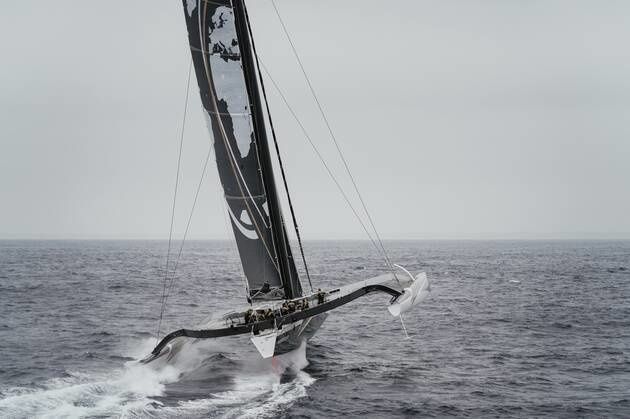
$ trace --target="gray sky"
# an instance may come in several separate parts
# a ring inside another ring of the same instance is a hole
[[[626,1],[466,1],[276,0],[382,235],[389,238],[590,237],[630,237],[630,49],[630,4]],[[185,26],[180,1],[139,2],[58,0],[53,2],[2,2],[0,8],[0,238],[167,238],[173,185],[189,55]],[[272,110],[302,231],[306,238],[363,238],[363,232],[276,94],[270,91]],[[259,52],[333,168],[351,189],[268,0],[248,0]],[[193,83],[185,137],[182,181],[175,230],[181,235],[210,142]],[[216,169],[210,166],[192,224],[192,238],[226,238],[228,234]]]

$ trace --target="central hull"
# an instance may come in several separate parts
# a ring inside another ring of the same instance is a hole
[[[292,324],[285,325],[279,330],[274,349],[274,356],[284,354],[295,350],[314,336],[321,326],[327,317],[329,313],[322,313],[303,320],[298,321]],[[184,338],[176,338],[166,346],[164,350],[158,356],[154,356],[143,360],[144,363],[151,362],[156,362],[161,365],[173,362],[182,353],[186,351],[185,347],[195,346],[203,339],[197,339],[187,340]]]
[[[293,324],[295,326],[285,333],[279,335],[276,341],[274,355],[278,355],[292,351],[296,349],[305,341],[307,341],[315,335],[327,317],[329,313],[322,313]]]

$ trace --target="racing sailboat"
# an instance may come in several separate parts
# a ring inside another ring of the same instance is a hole
[[[429,293],[429,282],[424,272],[414,276],[398,265],[388,264],[391,272],[338,288],[305,292],[299,277],[286,228],[275,180],[266,121],[270,124],[274,143],[278,151],[264,91],[264,86],[246,7],[244,0],[183,0],[183,4],[193,66],[208,127],[214,141],[215,157],[231,223],[246,281],[246,298],[248,305],[225,314],[201,327],[177,330],[165,335],[143,362],[148,362],[174,352],[186,338],[205,339],[248,334],[262,357],[266,358],[294,349],[314,335],[324,321],[329,311],[372,292],[382,292],[391,296],[389,310],[392,315],[400,316]],[[280,157],[277,153],[294,225],[295,219]],[[301,254],[304,258],[299,231],[295,228]]]

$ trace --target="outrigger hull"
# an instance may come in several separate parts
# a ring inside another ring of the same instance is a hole
[[[245,311],[228,313],[215,323],[198,329],[181,329],[166,335],[142,362],[146,363],[165,356],[170,359],[182,345],[183,338],[206,339],[249,334],[252,341],[260,353],[265,358],[290,351],[298,347],[302,342],[311,338],[319,329],[327,316],[327,312],[346,304],[369,293],[382,292],[391,296],[390,305],[399,308],[391,313],[397,317],[425,298],[430,290],[429,282],[425,274],[421,273],[414,277],[404,269],[405,275],[390,273],[331,290],[317,292],[288,302],[308,302],[303,309],[287,313],[283,310],[288,301],[269,303],[264,306],[259,306],[258,311],[269,311],[273,314],[262,320],[246,321]],[[397,303],[399,299],[403,301],[413,300],[411,304],[404,304],[402,311]]]

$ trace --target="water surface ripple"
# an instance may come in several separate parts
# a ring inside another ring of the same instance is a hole
[[[433,281],[433,296],[405,318],[411,339],[405,340],[399,323],[386,312],[387,296],[373,295],[334,311],[309,346],[274,361],[260,361],[246,339],[226,339],[199,344],[179,364],[158,370],[136,365],[133,361],[151,349],[156,326],[166,243],[159,241],[0,241],[0,417],[412,417],[468,416],[473,417],[622,417],[630,414],[630,241],[413,241],[387,242],[393,260],[414,272],[424,269]],[[211,315],[243,304],[241,270],[233,245],[226,241],[187,242],[165,323],[165,330],[192,325]],[[376,275],[384,270],[367,242],[306,242],[306,249],[315,286],[336,286]]]

